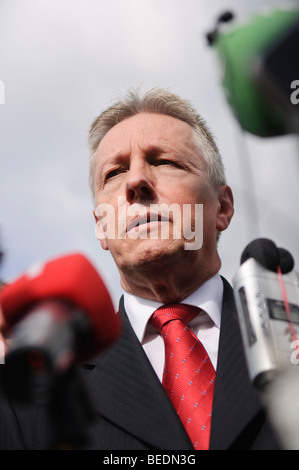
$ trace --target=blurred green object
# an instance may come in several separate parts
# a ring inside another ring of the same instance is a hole
[[[237,119],[244,130],[261,137],[269,137],[292,133],[299,133],[299,105],[294,105],[291,100],[292,89],[291,85],[295,80],[299,80],[299,8],[291,7],[272,10],[264,10],[254,15],[246,24],[236,24],[231,13],[226,13],[219,18],[218,27],[208,35],[209,42],[216,51],[219,59],[223,85],[230,105]],[[230,22],[224,26],[219,23]]]

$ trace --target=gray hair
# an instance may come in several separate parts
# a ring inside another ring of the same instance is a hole
[[[211,185],[216,188],[226,183],[224,168],[220,154],[214,139],[204,120],[196,111],[188,101],[166,90],[155,88],[150,90],[142,96],[134,89],[130,90],[125,98],[116,102],[101,113],[93,122],[90,127],[88,139],[90,151],[89,183],[92,195],[94,199],[93,175],[94,171],[95,154],[102,139],[111,128],[120,122],[139,113],[155,113],[167,115],[176,118],[189,124],[193,130],[194,142],[206,165],[207,173]]]

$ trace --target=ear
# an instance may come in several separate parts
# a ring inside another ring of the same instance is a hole
[[[101,243],[101,247],[105,250],[109,250],[108,244],[107,243],[105,234],[103,228],[101,220],[97,217],[94,209],[93,213],[96,225],[95,232],[96,236],[100,242]]]
[[[234,200],[232,191],[230,187],[226,185],[223,185],[218,188],[218,197],[219,205],[217,215],[216,223],[216,227],[218,231],[222,231],[226,230],[230,223],[234,213]]]

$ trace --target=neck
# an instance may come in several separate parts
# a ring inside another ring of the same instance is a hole
[[[159,266],[156,270],[147,268],[143,270],[139,269],[133,269],[125,272],[121,272],[121,285],[123,289],[129,293],[151,300],[155,300],[164,304],[181,302],[185,298],[193,292],[205,282],[212,277],[219,271],[221,263],[218,255],[213,264],[210,262],[208,268],[203,269],[197,265],[195,269],[188,265],[188,269],[182,269],[182,265],[178,268],[170,266],[166,269]]]

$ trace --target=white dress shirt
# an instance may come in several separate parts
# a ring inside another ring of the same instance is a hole
[[[202,309],[202,312],[191,321],[188,325],[197,336],[205,347],[213,365],[216,371],[217,363],[218,347],[223,294],[223,283],[219,274],[218,273],[181,302],[187,304],[196,306]],[[164,342],[162,336],[147,322],[155,310],[163,304],[149,300],[125,292],[124,295],[124,306],[132,326],[150,361],[160,380],[162,381],[164,362]]]

